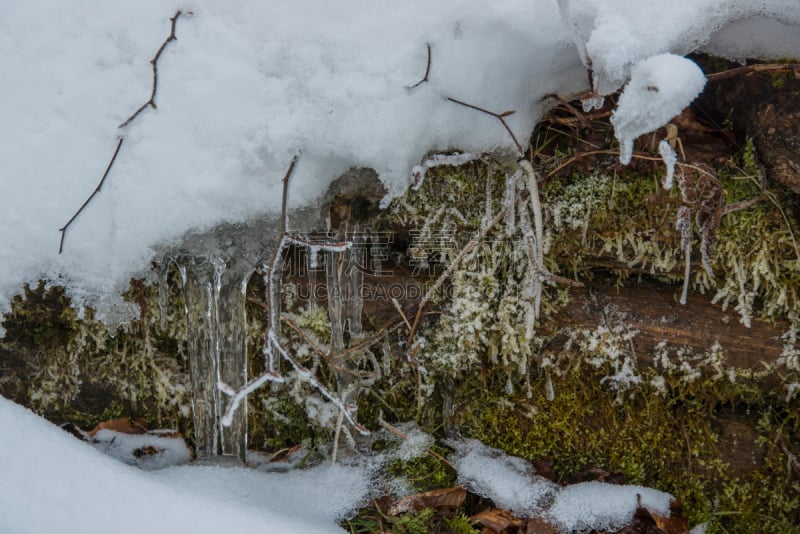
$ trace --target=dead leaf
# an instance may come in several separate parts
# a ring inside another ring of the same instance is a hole
[[[139,458],[146,456],[150,456],[158,454],[164,451],[164,449],[159,449],[151,445],[146,445],[146,446],[139,448],[133,450],[132,453],[134,457]]]
[[[540,518],[528,518],[525,530],[525,534],[555,534],[559,531],[552,525],[546,521]]]
[[[656,514],[651,514],[658,528],[666,534],[686,534],[689,530],[689,526],[688,519],[684,517],[674,515],[668,518],[662,517]]]
[[[144,418],[121,417],[121,418],[112,419],[99,423],[95,428],[88,432],[89,436],[94,436],[98,431],[105,429],[127,434],[143,434],[147,432],[147,426]]]
[[[499,533],[510,527],[515,527],[520,528],[523,524],[523,519],[515,518],[509,511],[498,509],[487,509],[469,518],[471,522],[479,522],[485,527],[490,528],[494,533]]]
[[[499,117],[506,117],[516,113],[516,110],[508,110],[499,114]]]
[[[454,487],[434,490],[407,496],[400,499],[390,509],[389,514],[393,516],[413,510],[420,510],[426,508],[457,508],[463,503],[466,497],[466,490],[464,486],[459,485]]]

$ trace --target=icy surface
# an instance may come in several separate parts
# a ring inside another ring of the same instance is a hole
[[[154,532],[205,534],[227,532],[343,532],[336,524],[339,518],[353,509],[367,496],[370,485],[369,469],[333,466],[281,474],[234,468],[183,466],[147,473],[108,457],[18,405],[0,397],[0,425],[3,435],[0,445],[0,532],[16,534],[110,532],[120,534]]]
[[[667,66],[647,59],[671,52],[680,57],[699,48],[732,57],[800,57],[800,3],[795,0],[676,0],[668,6],[657,0],[519,0],[432,2],[417,0],[389,3],[355,0],[343,5],[322,0],[300,0],[282,3],[244,0],[233,5],[208,0],[117,2],[32,0],[0,3],[0,62],[4,97],[0,102],[0,160],[2,164],[2,208],[0,212],[0,310],[23,283],[44,276],[69,286],[70,294],[92,304],[113,296],[131,275],[147,268],[155,246],[174,241],[190,229],[207,229],[222,222],[240,222],[278,211],[280,179],[292,156],[302,150],[289,204],[306,205],[322,195],[327,184],[351,166],[374,167],[394,195],[408,187],[411,170],[432,150],[456,149],[476,153],[500,147],[515,150],[511,138],[496,118],[446,100],[448,96],[499,113],[516,110],[504,119],[523,143],[546,106],[545,94],[573,95],[590,90],[586,67],[591,61],[594,88],[600,96],[611,93],[627,82],[633,69]],[[675,58],[674,67],[651,70],[682,89],[665,100],[670,111],[648,113],[642,106],[661,106],[661,101],[629,103],[615,115],[626,140],[669,119],[675,108],[690,101],[700,78]],[[128,127],[118,128],[150,95],[153,86],[151,60],[170,32],[170,19],[180,9],[175,41],[168,43],[158,62],[157,109],[147,108]],[[57,254],[61,228],[96,187],[122,135],[125,141],[102,189],[67,231],[63,255]],[[411,88],[424,77],[429,45],[432,54],[428,81]]]
[[[630,81],[626,84],[619,99],[618,105],[611,118],[616,136],[620,143],[620,161],[624,164],[629,163],[632,155],[634,140],[640,135],[651,132],[663,126],[690,104],[702,90],[705,84],[705,77],[701,69],[691,60],[672,54],[662,54],[643,60],[632,69]]]

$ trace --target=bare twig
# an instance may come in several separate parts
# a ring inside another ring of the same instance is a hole
[[[724,71],[707,75],[706,79],[710,82],[731,78],[740,75],[749,75],[762,72],[794,72],[796,77],[800,77],[800,63],[787,63],[785,64],[758,64],[739,67]]]
[[[566,100],[556,94],[551,94],[546,97],[556,101],[573,114],[580,123],[585,127],[590,127],[588,119],[580,112]]]
[[[517,139],[515,135],[505,120],[505,117],[512,115],[516,110],[510,110],[500,113],[493,112],[488,110],[456,99],[451,97],[447,97],[447,100],[460,105],[485,113],[498,119],[509,134],[514,142],[520,155],[524,154],[524,149]]]
[[[419,86],[423,83],[427,82],[429,77],[431,67],[432,57],[432,51],[430,43],[426,43],[427,51],[427,63],[425,73],[423,78],[412,86],[407,87],[407,89],[412,90]]]
[[[158,75],[157,64],[159,58],[169,42],[176,40],[175,32],[177,19],[181,16],[182,12],[179,9],[171,19],[171,29],[170,34],[162,44],[153,58],[150,62],[153,69],[153,84],[150,99],[141,106],[125,121],[118,128],[123,128],[133,121],[147,106],[156,107],[155,99],[157,90]],[[66,232],[70,225],[86,207],[89,203],[100,190],[109,173],[111,168],[115,161],[125,138],[120,136],[117,146],[102,178],[96,188],[64,226],[59,229],[61,236],[59,247],[59,254],[63,253],[63,248]]]
[[[116,159],[125,138],[120,137],[118,143],[111,159],[108,164],[106,169],[100,181],[95,189],[63,227],[59,229],[61,236],[58,253],[61,254],[63,250],[64,241],[67,229],[101,189]]]
[[[129,124],[143,111],[148,107],[157,108],[155,100],[158,86],[158,60],[168,44],[173,41],[177,40],[175,33],[177,20],[183,13],[179,9],[171,19],[171,30],[169,35],[161,45],[155,55],[150,62],[152,66],[153,74],[153,81],[150,98],[135,111],[129,118],[119,125],[119,128],[123,128]]]

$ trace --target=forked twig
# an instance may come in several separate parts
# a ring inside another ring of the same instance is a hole
[[[353,407],[346,405],[314,377],[312,371],[303,366],[283,345],[279,339],[281,318],[280,311],[281,303],[280,288],[282,271],[278,266],[284,249],[289,244],[318,247],[299,237],[290,234],[288,230],[288,197],[289,183],[299,158],[297,154],[291,161],[282,181],[282,197],[279,236],[268,266],[266,275],[269,304],[269,324],[264,336],[264,353],[266,360],[266,371],[237,390],[222,382],[218,382],[218,390],[232,398],[222,419],[223,425],[230,425],[235,411],[241,402],[248,394],[268,381],[283,382],[284,378],[277,373],[275,367],[275,352],[292,365],[299,379],[308,382],[341,411],[340,416],[347,420],[359,433],[366,435],[370,432],[356,421],[352,413]],[[318,246],[335,251],[346,250],[352,246],[350,242]],[[321,348],[312,343],[312,347],[319,355],[323,353]],[[294,322],[286,321],[290,326],[295,327]],[[303,335],[299,327],[294,329]],[[306,341],[311,341],[307,336],[303,336]],[[330,356],[323,356],[327,361]]]
[[[66,231],[71,224],[79,215],[101,189],[116,159],[125,138],[120,137],[118,143],[111,159],[108,164],[106,169],[100,181],[93,192],[91,194],[67,222],[59,231],[61,235],[58,253],[62,254]]]
[[[123,128],[129,124],[143,111],[148,107],[157,108],[155,100],[158,86],[158,60],[168,44],[173,41],[178,40],[175,33],[177,20],[183,13],[179,9],[171,19],[171,30],[169,35],[161,45],[155,55],[150,62],[152,66],[153,74],[153,81],[150,98],[143,104],[127,119],[119,125],[119,128]]]
[[[431,68],[432,56],[432,51],[430,43],[426,43],[427,51],[427,63],[425,73],[423,78],[419,81],[413,85],[407,87],[408,90],[412,90],[424,83],[428,81],[429,76]]]
[[[515,110],[510,110],[499,113],[494,112],[462,101],[451,97],[447,97],[447,100],[460,105],[485,113],[498,119],[509,134],[514,142],[520,155],[524,154],[524,149],[517,139],[515,135],[505,120],[505,117],[509,116],[515,113]]]

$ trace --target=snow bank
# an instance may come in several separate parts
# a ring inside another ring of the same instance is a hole
[[[292,206],[311,203],[335,177],[352,166],[373,166],[395,195],[408,187],[410,172],[429,150],[455,148],[475,152],[514,145],[497,119],[446,100],[449,96],[497,112],[517,110],[505,119],[523,144],[545,107],[548,93],[567,95],[589,89],[584,62],[591,61],[596,89],[606,95],[626,83],[633,68],[662,53],[682,55],[701,47],[730,57],[798,55],[800,4],[794,0],[676,0],[668,6],[657,0],[519,0],[432,2],[417,0],[391,3],[355,0],[343,5],[322,0],[300,0],[285,3],[243,0],[232,5],[208,0],[116,2],[33,0],[0,3],[0,62],[4,97],[0,102],[0,159],[2,166],[0,225],[0,307],[24,282],[44,276],[69,285],[73,296],[91,299],[117,291],[130,275],[148,266],[154,245],[176,240],[188,230],[248,219],[278,210],[280,179],[293,154],[303,151],[292,190]],[[150,96],[153,82],[150,60],[169,34],[170,19],[180,9],[184,14],[176,21],[176,40],[169,43],[158,61],[157,109],[146,108],[128,127],[118,128]],[[64,253],[58,254],[59,230],[99,183],[121,135],[125,139],[103,188],[67,232]],[[409,90],[425,73],[428,43],[432,51],[429,81]]]
[[[371,474],[365,469],[328,466],[282,474],[269,474],[248,469],[184,466],[153,472],[144,472],[110,458],[18,405],[0,397],[0,426],[3,438],[0,442],[0,532],[18,534],[107,532],[138,534],[152,532],[199,534],[227,532],[343,532],[336,524],[337,519],[352,510],[368,495]]]

